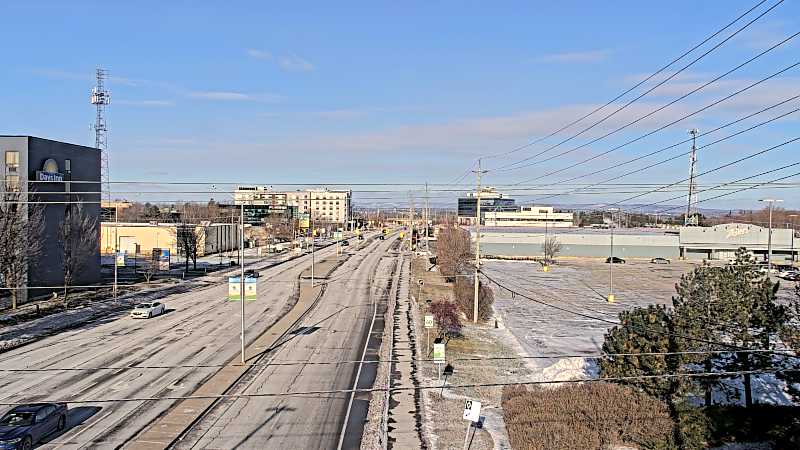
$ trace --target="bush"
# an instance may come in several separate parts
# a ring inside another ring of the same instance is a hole
[[[452,337],[460,336],[462,326],[460,314],[455,303],[444,300],[440,300],[431,304],[430,311],[433,315],[440,333],[444,334],[445,336]]]
[[[551,389],[537,389],[529,391],[519,386],[504,387],[502,405],[505,422],[512,447],[518,449],[599,449],[617,445],[633,445],[640,448],[670,448],[673,425],[666,404],[632,388],[608,383],[592,383],[565,385]]]
[[[469,321],[473,321],[474,303],[474,277],[459,277],[453,287],[455,300],[461,310]],[[488,320],[492,315],[492,307],[494,299],[492,290],[487,286],[480,282],[479,291],[478,317],[480,321]]]

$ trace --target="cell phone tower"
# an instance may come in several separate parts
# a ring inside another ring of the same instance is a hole
[[[109,173],[109,167],[107,141],[107,127],[105,117],[105,107],[110,104],[111,98],[111,93],[105,89],[104,82],[108,74],[106,70],[99,67],[96,70],[96,86],[92,88],[91,97],[91,104],[96,105],[96,120],[93,126],[95,133],[95,147],[101,151],[101,190],[103,193],[103,199],[109,202],[111,201],[111,195]]]

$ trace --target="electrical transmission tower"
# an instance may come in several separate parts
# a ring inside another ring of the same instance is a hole
[[[697,172],[696,137],[699,132],[697,129],[693,129],[688,131],[692,138],[692,148],[690,156],[690,161],[688,186],[687,207],[684,225],[698,225],[699,223],[697,216],[692,217],[692,205],[698,203],[697,194],[695,191],[695,175]]]
[[[109,202],[111,201],[111,195],[109,173],[109,166],[107,142],[107,127],[105,117],[105,107],[110,104],[111,98],[111,93],[105,89],[104,82],[107,76],[107,71],[99,67],[96,70],[96,86],[92,89],[91,98],[91,104],[96,105],[96,120],[93,126],[95,133],[95,147],[101,151],[101,189],[103,193],[103,199]]]

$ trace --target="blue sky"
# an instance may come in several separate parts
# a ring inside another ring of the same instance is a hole
[[[507,151],[557,128],[610,99],[754,5],[756,1],[586,2],[328,2],[293,4],[262,2],[117,2],[6,1],[0,19],[0,36],[4,44],[4,74],[0,89],[0,133],[34,135],[84,144],[92,143],[93,108],[87,102],[96,65],[109,69],[113,103],[108,112],[112,179],[123,180],[283,183],[451,182],[479,156]],[[800,30],[798,2],[786,1],[746,30],[664,86],[590,132],[546,154],[556,154],[586,142],[655,109]],[[630,128],[570,154],[520,170],[487,173],[487,183],[499,185],[531,179],[619,145],[798,61],[798,46],[794,40],[711,86]],[[800,75],[796,68],[754,90],[611,155],[532,184],[548,184],[610,166],[685,138],[688,127],[705,130],[800,93]],[[702,171],[800,135],[796,114],[715,147],[699,157]],[[710,186],[800,160],[797,143],[701,178]],[[686,176],[686,157],[619,181],[633,183],[670,183]],[[757,207],[756,199],[768,194],[797,199],[797,190],[749,191],[706,204],[722,208]],[[486,160],[490,169],[534,154],[581,129],[579,125],[548,141],[502,159]],[[625,194],[560,196],[558,202],[585,203],[620,200]],[[720,133],[719,137],[799,106],[798,100]],[[625,171],[613,170],[579,182],[595,182]],[[645,196],[640,202],[658,201],[678,194]],[[752,180],[763,181],[792,173],[791,169]],[[654,161],[687,150],[685,146],[646,161]],[[757,11],[729,30],[728,34],[756,15]],[[565,188],[557,184],[548,187],[555,193]],[[769,0],[757,12],[775,3]]]

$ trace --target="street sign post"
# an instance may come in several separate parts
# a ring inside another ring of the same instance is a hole
[[[464,445],[464,449],[468,450],[469,446],[469,435],[470,427],[476,422],[480,422],[480,416],[481,402],[470,400],[466,400],[463,415],[463,419],[468,421],[465,437]]]
[[[437,380],[441,379],[441,367],[446,363],[445,347],[445,343],[433,343],[433,358],[434,362],[437,366]]]
[[[426,330],[426,347],[425,352],[427,355],[430,350],[430,341],[429,337],[430,333],[430,329],[434,327],[434,316],[429,314],[424,316],[424,327]]]

